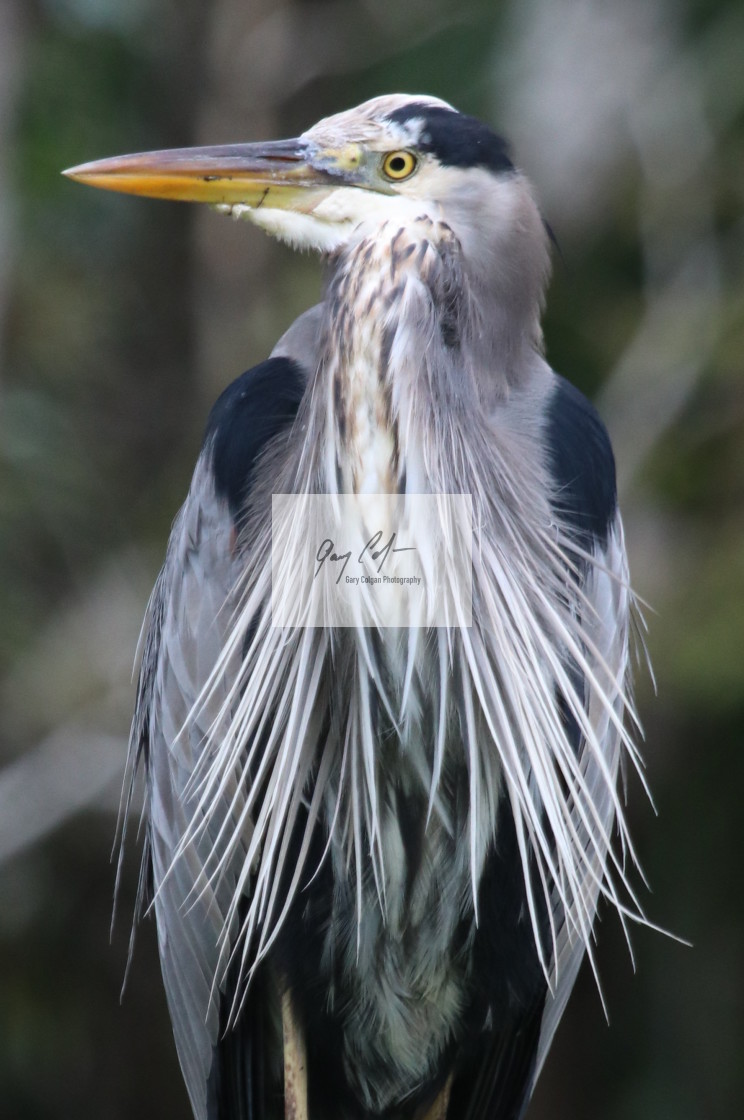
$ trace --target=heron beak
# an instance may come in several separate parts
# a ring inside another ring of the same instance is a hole
[[[255,209],[265,204],[271,208],[307,210],[318,202],[317,194],[344,184],[344,172],[351,171],[356,161],[348,150],[336,153],[316,153],[307,141],[299,139],[269,142],[166,150],[116,157],[79,165],[63,172],[68,178],[103,189],[154,198],[228,205],[241,204]]]

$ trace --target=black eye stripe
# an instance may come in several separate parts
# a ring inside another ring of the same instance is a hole
[[[399,124],[405,124],[411,121],[421,121],[422,125],[417,146],[420,151],[433,155],[443,166],[481,167],[494,171],[510,172],[516,170],[509,156],[508,146],[505,140],[476,118],[448,109],[419,102],[413,102],[394,111],[386,119]]]

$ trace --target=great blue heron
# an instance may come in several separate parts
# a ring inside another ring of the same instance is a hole
[[[242,1118],[434,1120],[515,1120],[523,1115],[584,955],[592,956],[592,925],[600,896],[627,918],[643,918],[624,871],[632,851],[617,786],[621,754],[636,758],[628,680],[629,583],[610,443],[596,411],[543,357],[540,318],[549,266],[549,236],[529,184],[497,134],[439,99],[395,94],[321,121],[296,140],[148,153],[86,164],[67,173],[85,183],[141,195],[212,203],[299,247],[318,250],[329,264],[325,299],[294,322],[268,359],[228,387],[213,408],[187,500],[177,517],[148,611],[129,764],[145,763],[148,818],[142,892],[153,898],[165,986],[184,1078],[197,1120]],[[317,584],[272,585],[272,494],[295,496],[283,523],[301,567],[304,541],[316,565],[345,558],[331,536],[311,537],[307,497],[331,495],[330,517],[349,496],[376,495],[375,513],[392,525],[384,499],[396,498],[423,572],[423,601],[396,585],[393,621],[372,615],[308,617],[304,598]],[[452,569],[457,533],[473,551],[465,571]],[[426,497],[435,499],[428,530],[412,511]],[[471,521],[458,527],[457,496],[468,496]],[[450,594],[463,573],[470,614]]]

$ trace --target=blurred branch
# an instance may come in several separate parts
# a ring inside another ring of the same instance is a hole
[[[35,743],[0,770],[0,863],[42,839],[78,811],[95,803],[109,811],[115,810],[126,753],[125,733],[133,703],[132,662],[152,574],[140,556],[129,551],[108,562],[96,578],[90,579],[85,594],[74,598],[50,623],[0,687],[3,737],[7,743]]]
[[[719,326],[720,264],[714,217],[712,161],[717,137],[707,116],[704,80],[718,69],[709,57],[716,49],[727,55],[725,36],[711,31],[705,42],[705,70],[699,41],[683,51],[679,19],[672,17],[668,0],[629,0],[617,5],[598,5],[591,0],[558,0],[550,5],[528,0],[510,10],[513,49],[505,52],[506,63],[497,75],[501,106],[529,171],[539,186],[541,200],[554,226],[584,245],[620,208],[619,203],[637,184],[637,233],[644,265],[645,309],[634,335],[608,379],[599,402],[615,445],[621,487],[625,489],[651,450],[690,399],[711,357]],[[730,24],[728,12],[720,22]]]
[[[624,352],[599,396],[599,406],[606,418],[617,457],[618,484],[621,491],[627,489],[650,453],[690,400],[709,362],[717,336],[719,264],[715,235],[712,229],[689,249],[676,274],[662,288],[647,288],[645,313],[633,339]]]
[[[67,725],[54,732],[34,749],[27,752],[0,772],[0,864],[42,840],[76,813],[98,801],[120,777],[126,748],[126,740],[95,729]]]
[[[696,54],[675,54],[648,89],[641,89],[630,105],[629,124],[642,172],[639,225],[645,268],[646,309],[638,330],[618,362],[601,394],[600,407],[605,411],[618,458],[619,488],[626,487],[645,459],[690,400],[711,359],[719,334],[721,270],[710,169],[716,141],[706,118],[702,71]]]

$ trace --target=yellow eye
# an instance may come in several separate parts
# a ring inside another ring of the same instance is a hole
[[[385,155],[382,165],[382,170],[385,176],[390,180],[399,181],[408,178],[415,170],[417,166],[417,159],[412,153],[406,150],[400,150],[391,152]]]

